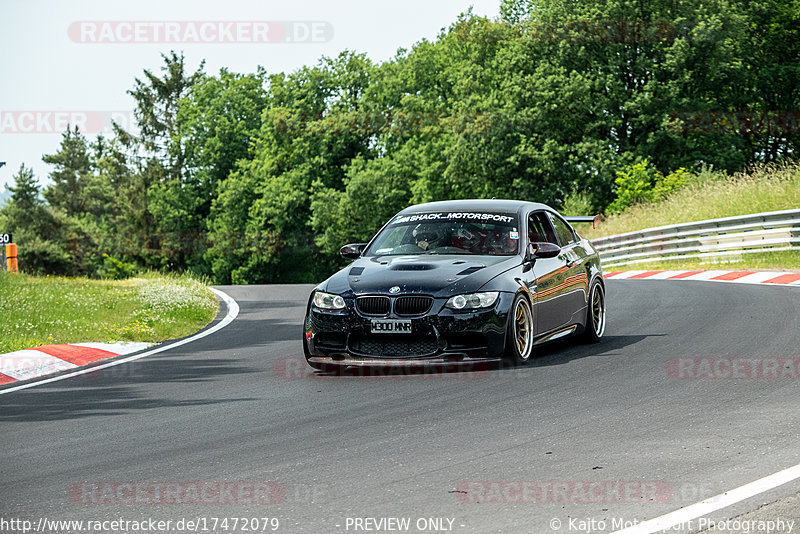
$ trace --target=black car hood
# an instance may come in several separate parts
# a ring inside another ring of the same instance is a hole
[[[445,255],[409,255],[407,256],[382,256],[359,259],[329,279],[323,286],[324,291],[345,296],[372,294],[381,294],[390,295],[390,288],[400,287],[398,295],[407,294],[425,294],[437,297],[449,297],[457,294],[478,291],[488,282],[498,275],[522,263],[521,256],[467,256]]]

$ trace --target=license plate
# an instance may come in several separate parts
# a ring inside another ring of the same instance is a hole
[[[371,320],[371,333],[375,334],[379,334],[383,333],[388,334],[411,334],[412,330],[412,322],[409,320]]]

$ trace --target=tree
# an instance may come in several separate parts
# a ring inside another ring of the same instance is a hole
[[[49,174],[53,184],[44,190],[44,196],[52,207],[63,210],[68,217],[84,213],[86,206],[86,198],[84,190],[91,177],[91,165],[85,137],[79,131],[77,125],[72,129],[68,128],[62,135],[62,139],[59,151],[55,154],[43,156],[42,160],[56,168]]]
[[[11,199],[0,211],[0,221],[7,232],[13,233],[19,248],[19,262],[20,270],[34,274],[73,274],[69,254],[66,248],[66,242],[63,238],[64,217],[47,208],[40,196],[40,189],[31,169],[22,165],[14,177],[15,185],[9,189],[12,193]]]
[[[228,242],[217,244],[209,253],[216,280],[223,282],[298,282],[316,279],[328,272],[333,264],[331,258],[318,256],[314,235],[310,233],[311,206],[314,191],[325,189],[342,190],[348,165],[358,154],[367,159],[375,156],[370,144],[371,134],[341,119],[351,113],[359,114],[364,95],[372,81],[373,64],[364,56],[347,52],[335,58],[324,58],[316,67],[306,67],[290,75],[274,75],[269,78],[269,90],[266,107],[250,160],[240,160],[235,170],[226,181],[220,183],[218,197],[213,203],[211,227],[217,232],[246,245],[233,255]]]
[[[150,234],[138,256],[138,261],[152,267],[180,268],[184,266],[183,255],[173,256],[165,254],[166,245],[160,232],[169,231],[171,221],[167,221],[164,227],[151,210],[151,195],[156,195],[171,183],[182,183],[185,166],[185,159],[180,141],[175,139],[178,134],[178,113],[181,99],[187,96],[190,90],[203,76],[203,63],[194,73],[187,73],[184,55],[173,51],[166,55],[162,54],[163,64],[161,68],[162,78],[145,69],[143,79],[136,78],[134,88],[128,92],[135,100],[134,114],[139,130],[137,134],[115,127],[116,137],[132,162],[133,171],[130,182],[126,188],[131,213],[125,228],[128,234]],[[164,212],[155,208],[160,215]]]
[[[534,4],[533,0],[501,0],[500,7],[500,16],[502,20],[512,24],[517,24],[530,16],[531,12],[534,8]]]
[[[179,176],[172,176],[159,183],[154,184],[150,192],[150,210],[162,231],[188,237],[190,250],[181,250],[174,260],[177,265],[189,267],[204,274],[211,274],[202,257],[204,236],[208,229],[208,219],[219,184],[226,180],[238,161],[247,158],[261,124],[261,115],[266,105],[265,74],[262,70],[253,75],[239,75],[222,68],[218,77],[204,76],[197,81],[179,103],[175,135],[173,135],[171,152],[183,155],[183,168]]]

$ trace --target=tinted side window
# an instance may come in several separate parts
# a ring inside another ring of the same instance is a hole
[[[563,247],[577,240],[573,231],[562,219],[549,213],[548,214],[560,242],[559,244]]]
[[[529,242],[547,242],[555,244],[558,244],[557,239],[554,233],[551,224],[543,212],[537,212],[531,214],[529,218],[528,233],[529,231]]]

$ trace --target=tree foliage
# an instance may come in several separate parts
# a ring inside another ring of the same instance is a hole
[[[90,142],[75,128],[65,131],[59,151],[44,158],[54,168],[41,199],[28,170],[21,168],[13,199],[0,213],[9,228],[33,243],[21,245],[23,265],[42,272],[100,275],[119,265],[195,271],[220,283],[303,282],[320,280],[343,262],[336,253],[344,242],[367,240],[396,211],[412,203],[465,198],[514,198],[542,202],[577,213],[610,212],[663,197],[693,178],[703,166],[734,172],[753,164],[791,158],[797,154],[800,89],[800,0],[655,0],[645,3],[628,0],[501,0],[499,19],[491,20],[466,12],[432,41],[423,40],[381,64],[351,50],[290,73],[248,73],[189,71],[183,54],[165,54],[161,71],[145,71],[132,87],[138,131],[116,130],[115,136]]]

